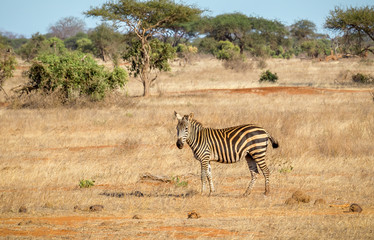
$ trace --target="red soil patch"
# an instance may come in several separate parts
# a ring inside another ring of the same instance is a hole
[[[195,227],[173,226],[162,226],[155,229],[149,229],[149,231],[162,232],[174,232],[173,236],[177,239],[195,239],[199,237],[205,237],[218,238],[216,237],[224,238],[237,237],[244,236],[244,234],[238,232],[215,228]],[[248,234],[252,234],[249,231]],[[257,234],[259,233],[254,233]]]
[[[348,93],[365,92],[370,92],[370,89],[338,89],[324,88],[308,87],[286,86],[277,86],[275,87],[264,87],[252,88],[230,89],[206,89],[196,90],[177,92],[172,92],[169,94],[189,94],[210,93],[215,92],[232,93],[251,94],[251,93],[255,94],[264,95],[275,93],[286,93],[292,95],[303,95],[322,94],[326,92]]]
[[[68,230],[63,229],[59,230],[50,229],[45,227],[38,227],[40,228],[36,228],[28,230],[22,230],[8,229],[4,228],[0,229],[0,236],[6,237],[13,236],[19,236],[38,237],[57,236],[62,236],[75,234],[78,232],[74,231]]]

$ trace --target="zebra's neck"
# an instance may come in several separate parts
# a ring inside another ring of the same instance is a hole
[[[201,144],[199,144],[200,140],[202,136],[202,131],[204,128],[201,123],[193,119],[190,124],[190,128],[189,135],[186,142],[191,148],[191,149],[195,152]]]

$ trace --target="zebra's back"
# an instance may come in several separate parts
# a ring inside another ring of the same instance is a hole
[[[267,144],[269,137],[267,132],[262,128],[258,126],[250,124],[222,129],[218,129],[206,128],[208,141],[209,139],[209,144],[211,152],[211,160],[212,160],[224,163],[233,163],[237,162],[244,156],[248,153],[252,156],[260,155],[266,152]]]

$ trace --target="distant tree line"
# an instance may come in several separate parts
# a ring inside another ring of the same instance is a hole
[[[204,11],[193,6],[182,4],[169,0],[151,0],[147,1],[131,0],[119,0],[105,3],[101,6],[89,10],[84,14],[88,16],[101,18],[105,22],[93,29],[86,29],[85,23],[80,19],[73,17],[65,17],[49,27],[48,33],[44,35],[36,33],[29,39],[7,33],[0,33],[0,49],[8,48],[27,61],[32,61],[44,54],[61,55],[69,51],[75,51],[107,61],[111,60],[116,67],[121,59],[130,63],[128,70],[132,74],[140,79],[144,86],[144,96],[149,95],[149,89],[156,79],[158,71],[166,71],[170,69],[168,60],[177,56],[184,58],[189,54],[197,52],[214,55],[217,59],[241,61],[248,57],[267,57],[288,59],[294,57],[307,57],[314,58],[329,55],[334,51],[340,53],[361,54],[374,51],[374,6],[369,6],[358,8],[335,8],[326,19],[325,28],[337,32],[336,38],[332,39],[327,35],[319,34],[314,23],[306,19],[301,19],[288,27],[279,21],[250,16],[240,13],[230,13],[213,16],[203,16]]]

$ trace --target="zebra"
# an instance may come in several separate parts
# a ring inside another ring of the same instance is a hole
[[[194,156],[201,164],[201,178],[202,186],[201,191],[203,195],[205,190],[206,180],[208,180],[210,190],[209,195],[215,191],[212,179],[212,171],[210,161],[215,161],[221,163],[236,163],[245,157],[251,174],[251,180],[248,187],[243,196],[248,196],[251,192],[257,178],[258,171],[257,164],[265,177],[265,195],[270,194],[269,183],[269,177],[270,173],[265,161],[265,156],[269,139],[272,144],[272,148],[276,148],[279,146],[278,141],[273,138],[266,130],[258,126],[251,124],[243,125],[221,129],[206,128],[199,122],[193,118],[193,113],[182,116],[175,112],[174,114],[178,121],[177,128],[177,139],[176,146],[181,150],[186,142],[193,151]]]

